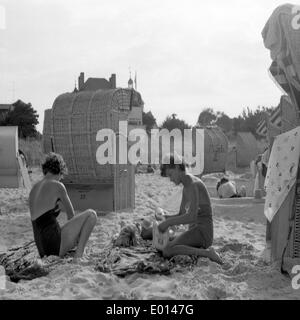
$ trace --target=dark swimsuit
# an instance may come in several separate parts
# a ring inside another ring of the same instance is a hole
[[[198,237],[199,242],[198,246],[203,248],[207,248],[211,246],[213,242],[213,228],[212,209],[210,204],[200,204],[198,209],[197,218],[197,222],[192,224],[190,224],[188,232],[192,233],[196,232],[195,233]]]
[[[36,219],[37,220],[32,221],[34,237],[38,249],[39,255],[40,253],[41,258],[45,256],[54,255],[59,256],[61,240],[61,229],[56,219],[60,212],[58,201],[61,199],[58,199],[54,208],[46,212]]]

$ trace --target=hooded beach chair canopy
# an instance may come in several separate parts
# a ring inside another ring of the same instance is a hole
[[[281,204],[296,181],[300,150],[299,146],[300,144],[299,129],[300,123],[299,119],[300,105],[300,22],[300,6],[296,6],[291,4],[285,4],[276,8],[268,20],[262,32],[265,47],[270,50],[270,54],[273,61],[272,62],[269,70],[274,80],[279,86],[290,98],[295,108],[295,121],[289,126],[285,124],[285,132],[281,130],[282,135],[277,135],[272,150],[268,170],[268,174],[265,185],[268,190],[269,187],[269,198],[272,194],[273,199],[281,199]],[[278,203],[276,209],[272,208],[271,199],[268,206],[266,203],[265,213],[270,222],[280,207]],[[288,162],[294,168],[289,168],[290,173],[288,177],[284,172]],[[275,184],[277,185],[276,190],[273,189]],[[279,157],[285,152],[284,157]],[[271,192],[271,181],[273,186]],[[283,183],[283,177],[286,179]]]
[[[289,4],[285,4],[276,8],[268,20],[262,32],[262,35],[265,47],[270,50],[270,53],[272,61],[269,71],[276,83],[285,93],[289,95],[294,104],[297,106],[299,112],[300,100],[300,21],[300,6]]]
[[[285,255],[289,258],[300,258],[300,172],[299,167],[300,145],[300,121],[299,117],[300,105],[300,5],[285,4],[276,8],[268,20],[262,32],[263,41],[266,48],[269,49],[272,61],[269,71],[274,81],[283,92],[288,95],[294,107],[284,111],[284,105],[282,105],[281,115],[284,119],[281,129],[281,134],[274,135],[274,140],[270,156],[265,186],[267,193],[265,204],[264,213],[271,223],[272,256],[273,260],[282,259],[283,265]]]

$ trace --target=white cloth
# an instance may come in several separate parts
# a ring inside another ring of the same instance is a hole
[[[269,159],[267,175],[265,181],[265,188],[267,193],[265,202],[264,213],[268,220],[271,222],[273,218],[280,208],[296,180],[298,168],[300,151],[300,126],[292,130],[277,136],[274,141]]]

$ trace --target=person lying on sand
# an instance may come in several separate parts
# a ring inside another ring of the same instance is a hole
[[[170,156],[170,164],[163,164],[161,167],[161,175],[169,177],[176,185],[183,184],[182,199],[179,214],[172,216],[168,216],[166,220],[159,224],[158,228],[160,232],[165,233],[169,227],[184,224],[189,224],[189,230],[175,237],[175,239],[169,242],[162,252],[164,257],[169,258],[178,255],[194,255],[202,257],[206,257],[222,265],[222,260],[212,247],[213,239],[213,223],[211,201],[207,190],[201,179],[191,174],[186,172],[186,164],[182,159],[180,164],[176,164],[174,156]],[[185,209],[188,204],[188,210]]]
[[[216,188],[219,198],[224,198],[222,199],[229,198],[236,198],[245,197],[246,195],[246,190],[245,186],[241,186],[241,188],[239,192],[238,193],[236,185],[234,180],[229,180],[229,179],[225,177],[222,177],[217,183]]]
[[[44,176],[42,180],[36,183],[30,191],[29,200],[29,204],[35,242],[39,253],[41,257],[52,255],[63,257],[69,251],[77,246],[75,253],[74,258],[81,258],[88,239],[97,221],[97,216],[94,210],[89,209],[75,216],[73,207],[65,187],[60,181],[63,175],[67,173],[67,169],[64,161],[61,155],[53,153],[47,155],[42,167]],[[60,201],[66,211],[68,222],[61,228],[56,219],[60,212],[59,203]]]

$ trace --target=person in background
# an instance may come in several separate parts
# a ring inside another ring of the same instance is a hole
[[[269,147],[267,147],[263,153],[262,156],[261,160],[262,166],[262,174],[265,179],[266,177],[267,171],[269,159],[270,153]]]
[[[23,164],[24,164],[27,169],[28,167],[28,165],[26,157],[24,153],[21,149],[18,149],[18,153],[23,162]]]
[[[147,169],[147,173],[154,173],[154,171],[153,167],[149,164],[148,163]]]
[[[228,178],[224,177],[222,177],[218,182],[216,187],[219,198],[233,198],[242,197],[246,196],[246,191],[244,186],[242,186],[240,192],[237,191],[237,187],[236,186],[235,181],[229,180]]]
[[[261,194],[260,197],[265,195],[264,184],[265,179],[266,175],[267,168],[264,162],[263,161],[263,154],[258,154],[254,162],[255,174],[254,192],[254,196],[258,189]]]
[[[135,173],[140,174],[138,173],[142,173],[142,166],[141,161],[138,161],[138,162],[135,167]]]
[[[28,164],[28,161],[24,152],[20,149],[18,149],[18,154],[22,161],[24,167],[27,169],[29,175],[30,174],[32,173],[32,169],[31,171]]]

